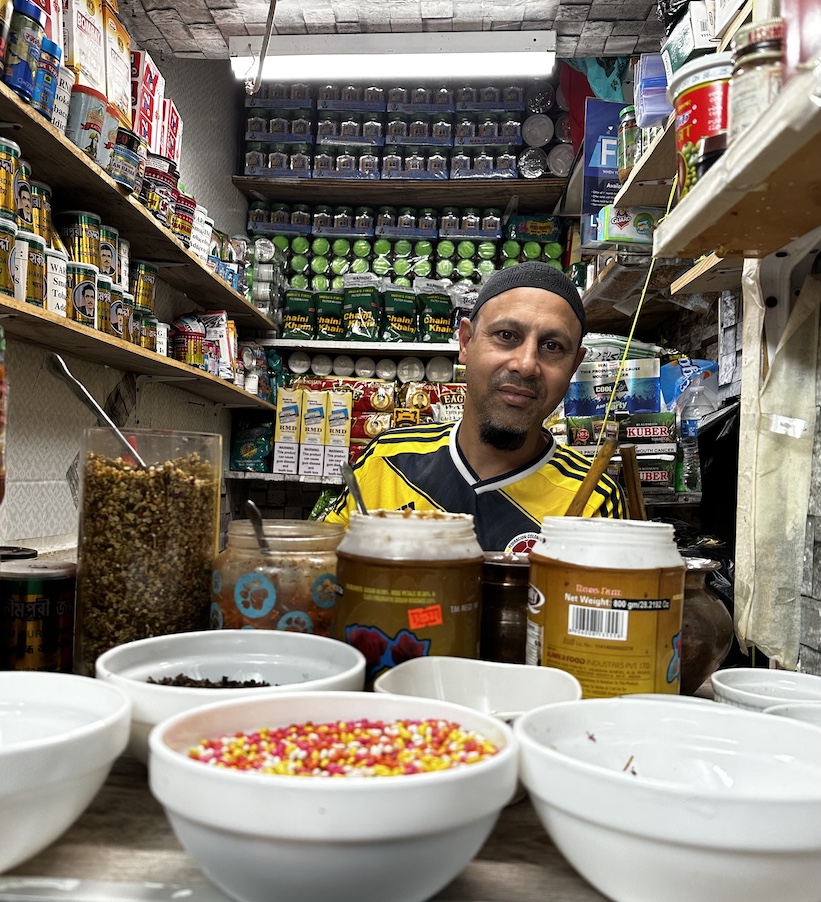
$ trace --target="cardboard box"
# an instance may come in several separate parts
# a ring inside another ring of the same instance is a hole
[[[582,363],[572,378],[564,402],[565,414],[569,417],[603,417],[609,402],[620,366],[620,360]],[[620,412],[639,413],[659,413],[661,409],[660,372],[660,362],[657,357],[635,360],[626,360],[621,374],[611,409],[611,416]]]
[[[46,15],[46,20],[44,26],[45,37],[52,41],[62,48],[64,43],[63,24],[63,4],[62,0],[32,0],[37,6],[41,8]]]
[[[183,124],[178,111],[172,99],[166,97],[163,101],[163,111],[161,131],[161,155],[174,160],[178,167],[180,163],[182,131]]]
[[[103,5],[101,0],[63,0],[63,64],[77,72],[78,83],[94,88],[102,92],[106,91],[103,14]]]
[[[105,92],[109,102],[117,109],[119,121],[122,126],[130,128],[132,123],[131,108],[131,43],[130,36],[114,11],[105,4],[103,11],[104,50],[105,68]]]
[[[606,244],[630,244],[652,246],[653,242],[653,234],[658,222],[665,214],[664,209],[647,207],[620,208],[609,205],[602,208],[600,215],[601,229],[599,239]]]
[[[132,129],[147,141],[149,152],[160,154],[163,107],[165,92],[165,81],[150,55],[145,50],[131,50],[132,110]]]
[[[307,476],[322,477],[324,468],[324,457],[325,447],[321,445],[307,445],[303,444],[299,446],[299,463],[298,474],[301,476]]]
[[[713,37],[718,38],[722,37],[732,23],[736,16],[745,5],[745,0],[715,0],[715,17]]]
[[[301,431],[302,415],[302,391],[285,388],[280,388],[277,393],[276,418],[274,433],[274,455],[272,473],[293,474],[298,473],[298,448]]]
[[[710,18],[705,0],[690,0],[687,9],[661,47],[661,54],[667,79],[669,83],[674,73],[690,60],[715,51],[716,45],[711,30]]]
[[[327,432],[328,406],[328,393],[323,391],[302,390],[302,397],[300,445],[324,446]]]
[[[326,393],[328,399],[327,408],[326,432],[324,442],[325,446],[348,448],[350,444],[353,395],[347,391],[331,391]]]

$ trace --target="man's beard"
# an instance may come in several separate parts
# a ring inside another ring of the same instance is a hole
[[[482,443],[487,444],[499,451],[516,451],[522,447],[527,437],[527,430],[499,426],[489,423],[483,423],[480,427],[480,439]]]

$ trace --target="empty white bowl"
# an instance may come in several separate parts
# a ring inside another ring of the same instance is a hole
[[[281,631],[241,629],[187,632],[139,640],[118,646],[101,655],[96,662],[96,675],[125,691],[134,704],[128,751],[147,764],[149,731],[161,720],[198,706],[241,696],[313,690],[360,690],[364,688],[365,658],[358,650],[340,641],[314,635]],[[267,682],[270,687],[230,688],[198,688],[150,684],[147,679],[174,678],[181,673],[192,678],[217,681],[226,676],[233,680]]]
[[[716,671],[711,677],[715,701],[751,710],[761,711],[781,703],[811,701],[821,701],[821,677],[809,674],[790,671],[765,668],[736,668]]]
[[[121,690],[91,678],[57,673],[0,671],[0,872],[10,869],[38,853],[61,835],[80,815],[90,803],[106,778],[114,761],[127,745],[131,702]]]
[[[376,692],[436,698],[467,706],[510,722],[525,711],[554,702],[580,699],[582,695],[581,685],[577,679],[565,671],[555,668],[493,662],[446,656],[426,656],[407,660],[380,675],[373,685]]]
[[[796,702],[794,703],[782,704],[773,706],[765,709],[763,713],[790,718],[821,727],[821,702]]]
[[[774,899],[817,902],[821,880],[821,732],[808,724],[710,705],[613,698],[561,703],[531,711],[517,720],[513,729],[520,742],[520,776],[551,839],[572,866],[605,896],[618,902],[770,902]]]
[[[441,701],[362,692],[344,693],[313,692],[229,701],[200,708],[160,723],[150,736],[149,788],[162,805],[178,838],[209,878],[234,899],[249,902],[423,902],[449,883],[477,854],[516,787],[517,747],[511,729],[493,717]],[[188,757],[188,750],[204,738],[306,722],[318,724],[363,718],[381,720],[442,718],[481,733],[501,750],[494,756],[465,767],[405,776],[322,778],[242,772],[203,764]]]

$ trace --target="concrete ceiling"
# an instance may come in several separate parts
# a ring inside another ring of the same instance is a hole
[[[656,13],[656,3],[649,0],[453,0],[277,0],[274,32],[281,34],[309,34],[554,29],[557,33],[557,57],[580,57],[625,56],[643,52],[658,52],[664,31]],[[263,35],[268,13],[268,0],[120,0],[120,11],[138,45],[159,56],[169,54],[178,58],[219,59],[228,58],[228,37],[236,35]]]

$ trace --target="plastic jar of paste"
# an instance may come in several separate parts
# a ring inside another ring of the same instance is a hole
[[[338,548],[337,580],[339,585],[334,637],[360,649],[367,659],[366,680],[371,681],[386,669],[410,658],[429,655],[448,655],[475,659],[479,654],[481,585],[484,556],[477,539],[472,515],[430,511],[392,511],[376,510],[365,516],[352,512],[349,528]]]
[[[526,664],[560,667],[579,678],[585,698],[618,696],[633,693],[679,693],[685,564],[675,545],[673,525],[644,521],[597,518],[548,517],[543,520],[540,537],[531,551],[526,658]]]
[[[729,98],[728,141],[732,142],[752,125],[755,120],[768,108],[781,90],[783,75],[782,44],[785,32],[785,21],[779,17],[756,22],[752,25],[739,29],[732,41],[733,63],[731,87]]]
[[[229,523],[227,545],[214,561],[212,576],[210,626],[214,629],[272,629],[329,636],[336,613],[337,565],[336,551],[345,529],[337,524],[286,519],[262,521],[269,550],[263,553],[249,520],[235,520]]]

